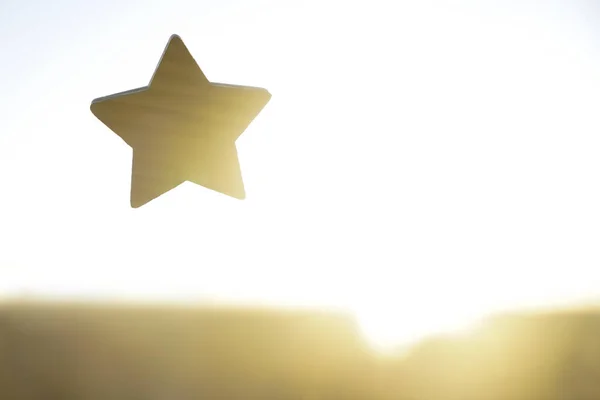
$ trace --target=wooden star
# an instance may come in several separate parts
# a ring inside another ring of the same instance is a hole
[[[131,207],[138,208],[187,180],[202,186],[239,199],[246,198],[235,142],[272,97],[266,89],[209,82],[178,35],[172,35],[169,40],[152,78],[148,86],[92,100],[91,112],[133,149],[133,160],[131,190]]]

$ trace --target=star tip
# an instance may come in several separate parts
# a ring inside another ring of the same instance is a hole
[[[230,196],[238,200],[245,200],[246,198],[246,193],[244,189],[241,189],[241,190],[235,193],[231,193]]]
[[[105,97],[100,97],[92,100],[89,107],[90,111],[95,115],[98,115],[96,114],[101,108],[101,106],[102,102],[107,98]]]
[[[265,104],[269,102],[271,100],[272,96],[272,95],[269,91],[269,90],[265,88],[262,88],[261,87],[264,98],[264,100]]]
[[[132,209],[136,209],[141,207],[144,203],[138,202],[131,199],[130,201],[130,205]]]
[[[173,41],[174,40],[179,40],[181,41],[182,39],[180,35],[173,33],[175,34],[171,34],[171,36],[169,38],[169,42]]]

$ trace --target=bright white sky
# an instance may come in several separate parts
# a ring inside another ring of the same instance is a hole
[[[220,299],[226,301],[347,307],[357,312],[367,331],[383,340],[404,340],[492,310],[515,306],[548,305],[600,297],[600,100],[600,43],[593,29],[595,9],[583,1],[316,1],[149,1],[55,2],[4,0],[0,6],[0,46],[3,50],[0,131],[0,293],[10,296],[23,294],[148,299]],[[188,183],[136,210],[129,207],[131,149],[89,112],[91,99],[147,84],[171,33],[179,34],[211,81],[266,87],[274,98],[237,142],[248,198],[242,202]]]

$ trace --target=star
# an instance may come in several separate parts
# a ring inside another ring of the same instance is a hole
[[[187,181],[191,182],[238,199],[245,199],[245,191],[235,142],[268,102],[271,96],[267,89],[209,82],[179,36],[173,34],[169,39],[155,72],[147,86],[99,98],[93,100],[90,109],[97,118],[132,147],[133,154],[130,202],[133,208],[139,207]]]

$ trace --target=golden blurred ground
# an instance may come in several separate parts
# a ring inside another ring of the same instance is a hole
[[[425,340],[402,357],[383,357],[370,350],[351,316],[325,312],[230,308],[208,308],[41,303],[33,304],[6,303],[0,310],[0,398],[13,400],[176,399],[412,399],[511,399],[600,399],[600,311],[504,315],[491,318],[469,335]]]

